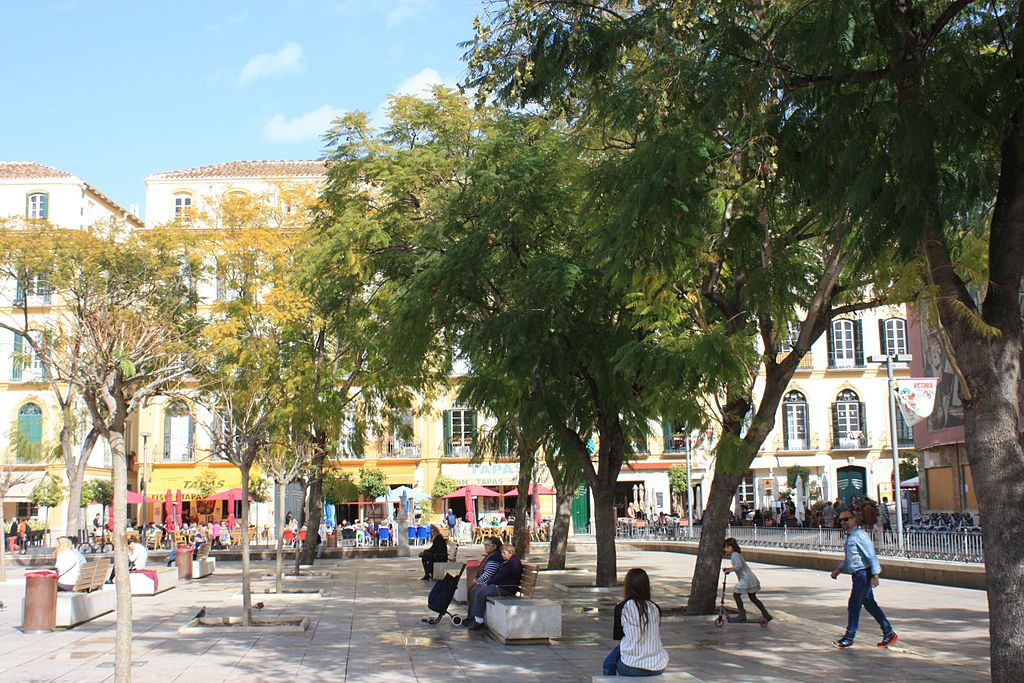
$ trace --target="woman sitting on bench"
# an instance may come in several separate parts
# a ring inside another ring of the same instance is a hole
[[[58,575],[57,584],[58,591],[73,591],[79,577],[81,565],[85,563],[83,556],[74,549],[70,539],[66,537],[59,537],[54,554],[54,559]]]
[[[421,580],[433,580],[433,569],[435,562],[448,562],[448,553],[447,544],[438,526],[431,524],[430,529],[431,546],[420,553],[420,557],[424,570],[424,575]]]
[[[522,579],[523,567],[511,544],[506,544],[501,547],[501,554],[504,561],[494,576],[487,580],[486,585],[476,584],[471,604],[472,608],[473,623],[468,626],[469,630],[482,630],[484,626],[487,598],[492,596],[499,597],[514,596],[518,591]]]

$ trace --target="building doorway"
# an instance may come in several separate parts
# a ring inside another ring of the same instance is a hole
[[[838,497],[844,505],[850,505],[854,496],[863,501],[866,490],[866,471],[864,467],[856,466],[851,465],[837,469],[837,483]]]

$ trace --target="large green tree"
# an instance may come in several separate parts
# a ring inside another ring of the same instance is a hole
[[[1024,231],[1024,130],[1024,64],[1019,46],[1024,37],[1020,2],[977,3],[966,0],[849,0],[827,3],[674,3],[616,0],[588,3],[553,0],[545,2],[509,2],[493,24],[482,29],[475,56],[484,73],[493,70],[506,97],[542,101],[564,108],[575,120],[632,129],[630,121],[713,114],[708,121],[735,133],[744,123],[755,135],[744,142],[734,138],[726,151],[750,162],[767,189],[773,173],[787,179],[784,207],[810,215],[821,215],[848,233],[841,247],[857,265],[888,256],[889,246],[922,260],[922,299],[935,313],[960,378],[965,412],[966,446],[986,519],[1005,519],[1024,502],[1024,467],[1019,432],[1021,238]],[[992,674],[998,680],[1018,680],[1024,675],[1024,599],[1018,598],[1024,557],[1007,524],[984,525],[991,609]],[[968,247],[978,238],[988,242],[988,258],[972,261]],[[635,101],[660,102],[662,107],[636,112]],[[803,328],[794,352],[805,350]],[[747,434],[758,428],[759,409]],[[778,204],[763,206],[772,218]],[[695,580],[694,592],[708,591]],[[729,233],[730,244],[743,237]]]

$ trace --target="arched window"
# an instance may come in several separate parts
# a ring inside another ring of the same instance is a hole
[[[784,450],[808,450],[808,424],[807,401],[803,394],[798,391],[790,391],[785,395],[783,405],[783,424]]]
[[[879,327],[880,347],[881,353],[886,355],[907,354],[907,334],[906,321],[899,318],[891,318],[889,319],[879,320]]]
[[[858,320],[839,319],[832,322],[828,331],[829,368],[847,368],[862,367],[864,363],[862,321]]]
[[[42,410],[36,403],[26,403],[18,410],[16,454],[17,462],[32,462],[38,460],[42,450]]]
[[[174,219],[186,223],[190,222],[191,218],[193,199],[191,194],[184,192],[180,192],[173,195],[173,215]]]
[[[837,449],[858,449],[867,447],[867,437],[865,431],[864,405],[855,392],[849,389],[845,389],[838,394],[836,401],[833,405],[833,428],[834,440],[833,447]]]
[[[195,427],[193,418],[187,406],[178,400],[168,403],[164,413],[164,427],[163,460],[168,461],[190,461],[194,459],[194,449]]]
[[[34,192],[27,195],[26,200],[26,216],[30,219],[48,219],[48,193],[44,192]]]

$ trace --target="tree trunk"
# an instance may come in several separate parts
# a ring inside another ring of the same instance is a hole
[[[716,468],[709,499],[705,511],[691,588],[686,607],[687,614],[708,614],[714,612],[717,593],[718,580],[721,569],[722,548],[736,490],[746,469],[734,472]]]
[[[86,472],[87,458],[83,458],[79,464],[71,470],[66,470],[69,475],[69,483],[68,506],[66,516],[66,535],[77,538],[82,528],[82,514],[81,497]]]
[[[316,473],[309,483],[309,490],[306,501],[306,506],[308,511],[306,524],[307,530],[306,539],[301,548],[298,563],[310,565],[314,563],[319,536],[318,531],[323,515],[323,499],[322,495],[323,487],[323,468],[317,468]]]
[[[568,539],[571,521],[572,503],[575,491],[567,492],[559,489],[556,498],[556,513],[551,527],[548,569],[564,569],[565,565]]]
[[[983,519],[982,528],[989,608],[991,672],[993,681],[1024,681],[1024,602],[1019,589],[1024,583],[1024,544],[1020,543],[1019,524],[1010,523],[1024,507],[1024,461],[1018,428],[1017,397],[1020,347],[1003,338],[987,342],[976,342],[977,346],[987,346],[993,354],[971,353],[975,357],[987,356],[991,366],[979,370],[970,367],[974,362],[964,359],[962,366],[969,379],[976,401],[965,405],[965,442]]]
[[[600,487],[592,487],[595,504],[594,516],[595,524],[595,533],[597,548],[597,563],[596,586],[613,586],[617,585],[616,529],[617,517],[614,502],[614,478],[611,483],[599,481]]]
[[[275,513],[277,519],[276,528],[275,578],[275,593],[279,595],[283,593],[283,578],[284,564],[283,541],[283,533],[285,521],[285,502],[286,482],[282,481],[277,482],[279,492],[278,503]]]
[[[518,493],[516,506],[513,543],[517,554],[524,562],[528,556],[530,541],[529,527],[532,517],[532,511],[529,504],[529,492],[535,468],[536,458],[535,450],[530,450],[531,444],[527,444],[526,439],[519,437],[518,446],[520,450],[520,465],[518,479]]]
[[[6,563],[7,527],[2,504],[3,497],[0,495],[0,583],[6,582]]]
[[[111,430],[108,435],[113,457],[113,508],[114,530],[114,561],[116,601],[115,662],[115,680],[119,683],[130,683],[132,674],[132,614],[131,591],[128,564],[127,529],[127,462],[123,432]]]
[[[242,490],[241,511],[241,523],[242,531],[241,535],[242,555],[242,578],[243,626],[251,625],[252,612],[251,589],[250,559],[249,522],[249,497],[250,465],[240,466]]]

